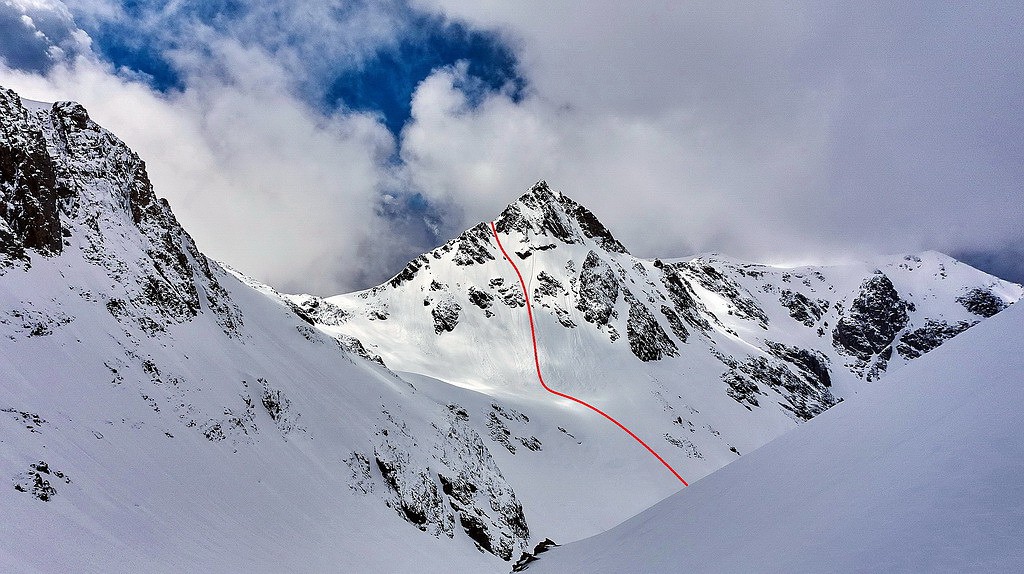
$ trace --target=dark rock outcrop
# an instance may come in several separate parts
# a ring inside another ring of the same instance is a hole
[[[53,483],[71,484],[71,480],[61,471],[51,468],[44,460],[30,465],[28,471],[21,473],[15,478],[14,489],[19,492],[27,493],[44,502],[48,502],[58,493]]]
[[[729,313],[743,319],[756,321],[762,328],[767,329],[769,320],[767,315],[758,305],[754,298],[739,284],[710,264],[697,260],[678,264],[677,270],[685,270],[704,288],[723,297],[729,306]]]
[[[186,322],[207,308],[214,313],[227,334],[234,334],[242,319],[219,280],[218,274],[174,217],[166,201],[155,196],[144,162],[120,140],[91,120],[83,106],[72,102],[57,102],[49,110],[27,111],[16,94],[0,88],[0,240],[5,259],[27,259],[26,248],[50,256],[77,241],[86,260],[103,269],[113,284],[123,290],[116,319],[135,323],[149,333],[163,330],[166,324]],[[136,244],[122,252],[111,249],[127,238]],[[142,253],[135,261],[122,260],[129,253]]]
[[[25,250],[30,249],[44,255],[55,255],[62,250],[63,240],[58,201],[67,198],[68,190],[60,184],[56,176],[54,163],[47,151],[46,141],[38,123],[30,120],[32,112],[23,107],[20,97],[12,91],[0,87],[0,255],[7,260],[29,260]]]
[[[692,287],[687,279],[681,275],[682,264],[673,264],[667,265],[659,260],[655,260],[654,265],[663,271],[661,279],[667,291],[669,298],[673,305],[673,310],[687,323],[698,331],[705,333],[711,331],[711,326],[705,316],[710,314],[702,303],[698,301]]]
[[[609,265],[595,251],[590,251],[584,260],[577,284],[577,309],[583,312],[584,319],[599,326],[606,325],[615,312],[614,308],[619,296],[620,288],[618,279]]]
[[[546,236],[568,244],[578,244],[583,242],[584,238],[591,239],[604,250],[619,253],[627,253],[625,247],[613,237],[606,227],[586,208],[560,193],[551,190],[545,182],[541,181],[534,185],[531,190],[507,207],[500,215],[495,224],[497,231],[501,233],[515,231],[525,234],[528,239],[534,236]]]
[[[461,311],[461,306],[451,298],[441,298],[434,306],[431,311],[434,322],[435,333],[439,334],[453,331],[458,324]]]
[[[830,360],[820,352],[787,345],[772,341],[765,341],[766,348],[775,356],[793,365],[807,377],[812,384],[822,387],[831,387],[831,378],[828,365]]]
[[[397,287],[410,280],[415,277],[419,270],[429,266],[429,260],[426,255],[422,255],[410,261],[404,269],[387,282],[392,287]]]
[[[1005,301],[990,290],[985,288],[978,287],[970,290],[963,295],[957,298],[957,302],[970,312],[985,318],[990,317],[1005,309],[1008,305]]]
[[[468,296],[471,303],[483,310],[489,309],[493,303],[494,297],[486,291],[480,290],[472,286],[468,290]]]
[[[457,265],[465,266],[484,263],[496,259],[490,251],[493,247],[492,232],[489,225],[485,223],[480,223],[464,232],[460,236],[444,245],[433,253],[435,258],[454,249],[455,251],[452,261]]]
[[[655,317],[643,303],[635,298],[630,292],[626,291],[625,299],[629,306],[629,311],[627,327],[627,337],[632,353],[642,361],[654,361],[678,355],[678,349],[658,322]]]
[[[528,553],[524,552],[518,561],[513,566],[512,572],[522,572],[527,570],[530,563],[536,561],[540,555],[548,551],[550,548],[560,546],[547,537],[546,539],[537,545],[532,553]]]
[[[838,351],[865,361],[883,352],[893,341],[895,337],[908,324],[908,304],[901,299],[890,279],[880,271],[862,282],[859,292],[845,315],[839,319],[833,332],[833,344]]]
[[[896,348],[900,355],[908,359],[914,359],[938,347],[948,339],[962,332],[971,327],[973,323],[962,321],[952,324],[943,321],[927,320],[925,325],[902,336]]]
[[[791,369],[787,362],[764,356],[752,357],[742,360],[716,353],[716,357],[729,368],[722,376],[722,380],[729,386],[728,395],[748,408],[759,406],[758,395],[766,395],[759,385],[772,388],[787,401],[778,403],[796,418],[805,421],[811,419],[838,402],[826,386],[825,379],[816,371],[825,365],[813,363],[821,361],[823,357],[810,358],[812,354],[805,355],[799,360],[812,366],[793,364],[797,369]],[[780,351],[790,356],[802,357],[798,349],[781,346]]]
[[[661,305],[661,312],[666,318],[673,332],[681,343],[686,343],[689,337],[689,333],[679,316],[672,308],[666,305]]]
[[[563,327],[572,328],[577,326],[570,318],[569,311],[561,305],[561,300],[565,299],[568,293],[564,286],[556,279],[545,271],[541,271],[537,276],[538,284],[534,289],[534,299],[540,306],[551,310]]]
[[[829,305],[828,301],[822,300],[813,301],[801,293],[785,289],[780,294],[780,303],[788,309],[791,317],[808,327],[813,327],[819,321],[826,311]]]

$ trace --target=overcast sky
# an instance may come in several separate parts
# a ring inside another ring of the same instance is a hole
[[[0,0],[0,83],[38,100],[76,99],[145,158],[155,186],[205,252],[288,292],[331,294],[371,286],[398,272],[406,260],[493,216],[539,179],[588,205],[636,255],[674,257],[708,250],[771,263],[828,262],[870,254],[938,249],[1016,281],[1024,281],[1024,31],[1024,3],[760,2],[477,0],[288,1],[195,0],[118,3],[105,0]]]

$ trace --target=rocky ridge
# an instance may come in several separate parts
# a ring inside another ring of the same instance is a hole
[[[1021,290],[934,252],[885,259],[861,265],[783,269],[708,255],[681,260],[646,260],[634,257],[589,210],[540,181],[494,219],[505,247],[527,277],[536,316],[545,372],[561,391],[608,399],[637,401],[630,379],[675,380],[640,390],[654,410],[639,409],[635,417],[659,420],[658,410],[676,412],[692,408],[694,392],[717,394],[748,414],[714,403],[755,428],[762,424],[778,429],[810,419],[840,401],[847,394],[932,349],[993,311],[1021,297]],[[487,394],[531,394],[536,388],[529,363],[516,359],[515,335],[526,336],[517,278],[510,273],[484,222],[416,259],[392,280],[370,290],[323,300],[344,311],[344,320],[320,327],[329,335],[357,337],[390,366],[480,390],[481,368],[498,376],[481,389]],[[667,418],[649,425],[652,433],[699,460],[720,460],[760,445],[721,432],[702,438],[678,436],[679,425]],[[701,428],[688,418],[683,428]]]
[[[245,483],[245,464],[266,466],[262,479],[279,489],[296,480],[295,462],[303,459],[314,484],[349,475],[350,496],[366,500],[368,515],[397,534],[405,522],[449,545],[470,547],[461,560],[477,566],[514,559],[529,545],[531,533],[521,504],[492,456],[490,448],[456,402],[434,400],[416,392],[353,337],[327,337],[312,325],[344,322],[345,312],[321,300],[290,301],[266,286],[205,257],[151,185],[144,162],[119,139],[95,123],[81,105],[70,102],[27,108],[16,93],[0,88],[0,318],[0,336],[6,341],[0,364],[5,381],[0,416],[10,448],[0,455],[0,479],[9,483],[1,497],[88,509],[99,495],[97,469],[82,464],[82,454],[105,462],[105,479],[132,499],[135,472],[156,484],[168,477],[189,485],[188,464],[137,469],[131,461],[167,451],[182,460],[203,460],[210,475],[205,488],[221,497],[240,498],[238,510],[261,503],[247,494],[259,492],[259,482]],[[151,500],[130,506],[108,505],[82,533],[138,519],[137,509],[166,516],[167,539],[189,535],[181,520],[230,520],[231,510],[218,519],[186,499],[172,508],[155,509]],[[22,506],[23,518],[46,515],[45,507]],[[328,506],[344,515],[352,501],[344,496]],[[401,557],[380,556],[384,564],[401,564]],[[362,517],[350,516],[347,537]],[[364,420],[357,430],[338,422]],[[313,489],[317,499],[331,492]]]

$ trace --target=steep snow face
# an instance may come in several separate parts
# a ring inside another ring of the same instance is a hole
[[[503,244],[526,278],[536,314],[541,364],[549,385],[607,410],[653,445],[688,480],[702,477],[850,396],[1022,296],[1022,287],[999,280],[934,251],[840,266],[778,268],[709,255],[677,260],[645,260],[634,257],[590,211],[541,182],[502,212],[494,223]],[[330,311],[317,325],[329,335],[359,339],[369,352],[397,371],[428,376],[505,402],[536,419],[532,427],[571,426],[588,440],[611,446],[599,463],[571,456],[556,463],[542,454],[538,474],[557,464],[578,464],[568,479],[575,487],[599,493],[620,483],[652,496],[667,495],[675,485],[655,461],[632,451],[618,429],[542,391],[534,375],[527,316],[518,279],[498,249],[488,225],[481,223],[443,246],[416,259],[390,281],[367,291],[329,298],[295,297],[291,300],[312,314]],[[525,500],[549,499],[552,495],[526,480],[517,490]],[[617,467],[618,456],[630,456],[628,465]],[[544,528],[559,528],[541,519]]]
[[[73,102],[26,109],[15,93],[0,89],[0,379],[0,570],[7,572],[214,571],[505,571],[531,540],[526,514],[491,451],[494,445],[471,424],[458,393],[430,397],[370,358],[357,340],[326,337],[275,292],[205,258],[152,190],[141,159]],[[485,429],[487,411],[472,413]]]
[[[1024,364],[1024,308],[1016,306],[975,328],[789,434],[717,472],[604,534],[543,553],[525,569],[529,573],[706,572],[1020,572],[1024,567],[1024,443],[1020,440],[1024,397],[1019,390]]]

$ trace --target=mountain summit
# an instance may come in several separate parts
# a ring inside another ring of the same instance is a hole
[[[640,259],[632,256],[595,215],[575,201],[540,181],[495,218],[496,233],[525,276],[536,317],[540,359],[548,385],[603,408],[657,447],[688,480],[696,480],[849,397],[1021,297],[1022,290],[936,252],[910,254],[839,266],[780,268],[709,255],[683,260]],[[633,491],[668,495],[675,486],[610,424],[546,395],[535,380],[525,303],[517,277],[503,260],[488,223],[480,223],[437,249],[416,258],[388,282],[364,291],[327,298],[290,296],[326,334],[359,340],[369,353],[410,379],[443,382],[509,404],[534,420],[525,428],[560,427],[577,436],[569,423],[585,425],[587,437],[629,459],[629,470],[610,470],[593,444],[582,440],[579,449],[590,449],[569,472],[559,473],[544,463],[545,454],[523,446],[549,444],[537,430],[519,434],[498,415],[489,418],[488,434],[518,460],[506,471],[525,500],[578,498],[581,485],[600,493],[627,482]],[[565,517],[528,503],[523,506],[543,530],[564,538]],[[568,487],[537,487],[533,479],[541,473]],[[620,497],[615,503],[627,514],[638,501]],[[579,530],[597,519],[582,515]]]
[[[611,234],[595,215],[586,208],[559,192],[551,190],[545,181],[539,181],[529,191],[507,207],[494,222],[499,233],[519,232],[526,238],[544,237],[567,244],[581,244],[590,239],[604,250],[617,253],[627,253],[626,249]]]

